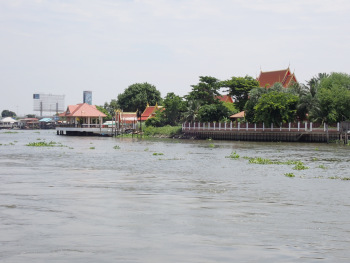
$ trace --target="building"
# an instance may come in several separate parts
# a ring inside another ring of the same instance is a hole
[[[157,110],[162,110],[163,108],[163,106],[158,106],[157,102],[155,106],[149,106],[149,104],[147,104],[147,106],[143,113],[142,113],[141,117],[141,121],[145,121],[150,118],[155,116]]]
[[[66,111],[58,115],[60,116],[58,117],[65,118],[66,124],[70,124],[76,127],[86,127],[88,128],[93,126],[95,127],[101,124],[102,124],[102,119],[107,116],[107,115],[97,109],[95,105],[90,105],[86,103],[83,103],[75,105],[70,105],[68,106]]]
[[[18,126],[18,121],[14,119],[11,117],[6,117],[0,120],[0,129],[10,129]]]
[[[259,77],[256,79],[260,82],[260,87],[270,88],[272,86],[276,83],[281,83],[284,88],[288,88],[289,87],[294,83],[298,83],[294,73],[291,72],[289,68],[288,68],[284,70],[271,71],[265,72],[261,71]]]

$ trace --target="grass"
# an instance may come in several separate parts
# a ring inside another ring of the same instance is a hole
[[[151,126],[145,127],[143,131],[145,136],[150,136],[154,137],[163,136],[168,137],[172,137],[176,135],[180,135],[182,132],[182,127],[180,126],[172,126],[166,125],[168,126],[160,127],[155,127]]]

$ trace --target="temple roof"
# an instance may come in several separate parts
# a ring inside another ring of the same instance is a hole
[[[264,87],[268,88],[270,87],[274,84],[278,82],[282,84],[285,88],[289,87],[293,82],[297,82],[295,75],[291,72],[289,68],[288,68],[284,70],[273,71],[263,72],[261,71],[259,76],[257,80],[259,81],[260,85],[260,87]]]

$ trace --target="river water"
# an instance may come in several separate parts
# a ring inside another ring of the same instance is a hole
[[[263,143],[256,142],[175,140],[128,138],[76,137],[57,136],[54,131],[22,131],[11,133],[1,130],[0,138],[0,262],[205,262],[350,262],[350,180],[343,180],[350,177],[350,147],[336,144]],[[310,169],[294,170],[294,165],[281,164],[251,164],[246,157],[261,157],[277,161],[300,160]],[[30,147],[27,143],[56,141],[56,147]],[[235,151],[241,158],[226,158]],[[287,177],[290,172],[296,177]]]

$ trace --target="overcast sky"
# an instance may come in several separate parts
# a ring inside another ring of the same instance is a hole
[[[22,115],[33,112],[33,93],[39,92],[65,96],[65,105],[82,103],[84,89],[92,91],[93,104],[101,105],[115,98],[131,84],[147,82],[155,85],[163,97],[170,91],[182,96],[191,90],[190,85],[198,83],[199,76],[212,76],[222,80],[237,76],[249,75],[255,77],[259,75],[260,70],[265,71],[284,69],[288,67],[295,72],[298,81],[304,83],[312,77],[321,72],[339,72],[350,73],[350,0],[297,0],[291,1],[273,0],[92,0],[0,0],[0,111],[7,109]]]

